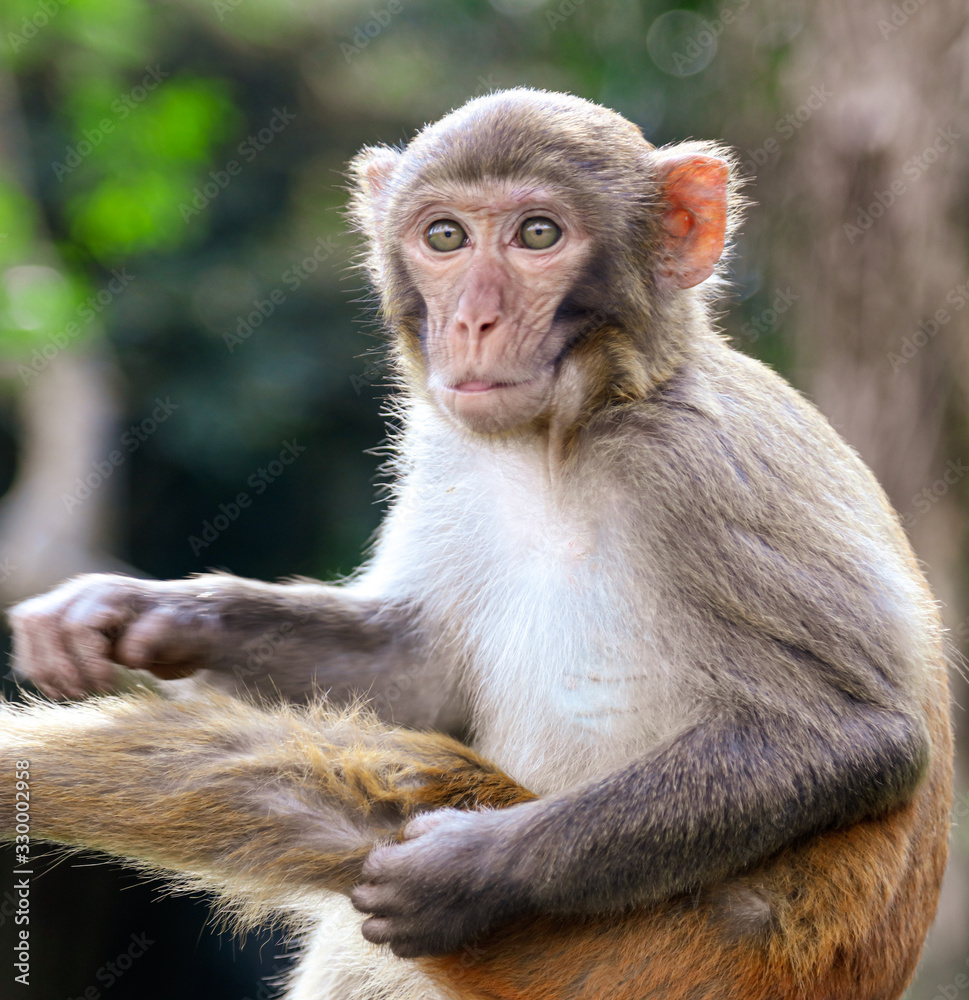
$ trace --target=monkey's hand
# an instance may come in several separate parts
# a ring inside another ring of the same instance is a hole
[[[110,574],[90,574],[71,579],[52,591],[20,603],[8,612],[14,639],[14,664],[16,672],[53,698],[78,697],[97,691],[112,691],[118,684],[118,666],[147,670],[164,680],[185,676],[204,666],[216,643],[217,621],[206,615],[195,581],[151,581]]]
[[[523,822],[540,803],[527,803],[496,811],[468,812],[445,808],[424,814],[407,824],[403,843],[379,846],[371,852],[363,868],[363,882],[353,889],[350,900],[358,910],[372,915],[363,924],[363,936],[372,943],[388,944],[396,955],[407,958],[451,952],[499,922],[530,909],[526,882],[516,878],[514,845]]]

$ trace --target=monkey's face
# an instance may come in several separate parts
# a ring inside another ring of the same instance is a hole
[[[481,97],[422,131],[403,151],[384,146],[366,148],[351,161],[351,217],[365,238],[364,262],[381,302],[381,316],[395,341],[407,390],[430,399],[453,420],[473,433],[492,434],[581,425],[585,415],[608,403],[642,398],[656,379],[666,377],[680,348],[676,311],[681,293],[710,277],[723,250],[728,216],[729,166],[702,143],[655,150],[636,127],[613,112],[569,96],[518,90]]]
[[[399,230],[399,245],[409,277],[424,303],[423,335],[427,390],[436,403],[457,422],[477,433],[497,433],[510,430],[546,415],[556,404],[556,373],[570,331],[556,319],[559,308],[581,274],[593,243],[566,199],[549,186],[492,179],[468,187],[456,183],[428,193]]]

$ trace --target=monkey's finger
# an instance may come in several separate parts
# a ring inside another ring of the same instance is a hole
[[[12,661],[15,674],[19,680],[31,683],[49,697],[60,698],[67,696],[57,682],[59,673],[63,670],[75,673],[73,665],[68,662],[61,666],[51,660],[58,657],[57,651],[49,648],[39,630],[28,626],[25,630],[15,634]]]
[[[438,939],[434,936],[423,933],[419,925],[410,922],[379,917],[372,917],[363,923],[361,930],[365,939],[374,944],[388,944],[396,956],[402,958],[415,958],[429,955],[444,954],[453,949],[454,945],[445,939]]]
[[[396,888],[388,884],[362,883],[352,888],[350,896],[351,903],[359,912],[381,916],[391,916],[399,910],[399,903],[400,895]]]
[[[148,670],[165,680],[189,675],[204,666],[212,647],[213,627],[209,620],[193,611],[175,606],[160,606],[150,610],[134,621],[116,643],[114,654],[118,662],[127,667]]]
[[[407,851],[402,845],[394,844],[383,844],[372,849],[365,860],[361,872],[360,882],[358,888],[366,886],[376,886],[387,882],[395,878],[399,870],[407,866]]]
[[[59,640],[60,626],[59,615],[48,612],[39,602],[31,601],[20,606],[9,614],[14,634],[14,668],[19,677],[32,683],[45,694],[53,698],[77,697],[85,693],[80,673],[71,656]]]
[[[392,920],[382,917],[372,916],[363,923],[361,928],[364,938],[372,944],[389,944],[394,937]]]
[[[389,942],[392,951],[397,957],[407,959],[444,954],[454,949],[443,945],[433,946],[428,938],[423,936],[407,937],[401,938],[395,934]]]
[[[85,681],[86,673],[69,648],[65,645],[63,634],[59,625],[41,632],[39,639],[40,654],[43,658],[42,672],[38,676],[37,680],[43,691],[53,698],[80,698],[90,693],[90,689]]]
[[[110,691],[115,688],[117,676],[117,666],[112,660],[112,648],[115,640],[121,633],[133,613],[126,609],[110,605],[95,595],[90,597],[79,597],[68,606],[62,616],[58,633],[65,651],[77,669],[86,692],[92,690]]]

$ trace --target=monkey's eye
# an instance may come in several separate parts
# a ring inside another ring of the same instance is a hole
[[[525,220],[519,231],[519,237],[522,244],[526,247],[532,249],[545,249],[557,242],[561,235],[561,230],[552,220],[542,217],[536,217]]]
[[[448,252],[458,249],[463,245],[466,238],[466,233],[458,223],[452,220],[438,220],[430,225],[426,234],[427,243],[435,250],[441,252]]]

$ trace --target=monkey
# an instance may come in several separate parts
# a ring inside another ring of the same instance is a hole
[[[405,147],[367,146],[350,162],[350,212],[396,365],[393,499],[362,569],[344,581],[263,583],[215,572],[173,582],[87,574],[11,610],[17,671],[54,699],[95,696],[77,704],[4,708],[0,754],[7,772],[29,763],[36,836],[106,851],[220,892],[242,920],[293,912],[307,943],[288,1000],[658,998],[669,1000],[891,1000],[910,983],[936,904],[946,859],[952,759],[944,640],[937,610],[896,515],[872,474],[811,404],[769,368],[735,351],[713,322],[724,254],[744,207],[734,159],[721,145],[692,141],[658,149],[621,115],[577,97],[522,88],[480,96],[419,132]],[[122,666],[155,675],[162,694],[115,694]],[[259,670],[238,667],[269,633],[285,636]],[[13,800],[1,781],[2,828],[10,834]]]

